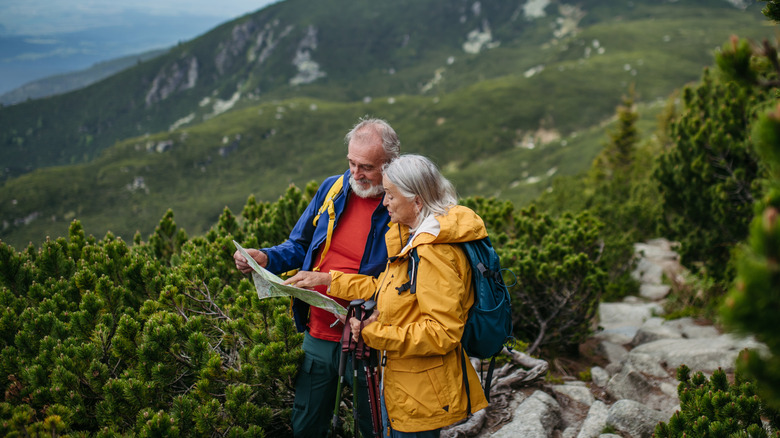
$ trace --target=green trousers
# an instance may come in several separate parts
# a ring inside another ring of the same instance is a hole
[[[327,437],[331,428],[339,376],[339,363],[341,355],[340,343],[313,338],[307,331],[304,336],[303,349],[305,354],[296,379],[294,406],[292,412],[292,426],[296,438],[310,437]],[[359,428],[364,438],[371,437],[373,432],[365,373],[362,361],[358,361],[358,380],[357,384],[359,423]],[[349,354],[345,372],[345,383],[352,387],[353,373],[352,360]],[[346,421],[354,421],[351,416]]]

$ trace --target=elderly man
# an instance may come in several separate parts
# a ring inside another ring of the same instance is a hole
[[[248,254],[261,266],[276,274],[296,269],[307,271],[321,271],[325,276],[331,270],[377,276],[383,269],[387,258],[384,236],[388,228],[389,218],[386,208],[383,204],[382,167],[400,154],[400,142],[396,133],[388,123],[380,119],[362,119],[345,137],[348,147],[347,159],[350,169],[343,174],[330,177],[324,181],[285,242],[274,247],[248,250]],[[292,427],[296,437],[319,437],[327,434],[335,403],[340,353],[340,340],[344,325],[330,313],[297,300],[292,304],[297,330],[305,332],[303,346],[305,355],[296,380],[295,399],[292,415]],[[355,386],[359,395],[360,428],[363,436],[372,436],[371,418],[368,404],[365,376],[361,376]],[[252,271],[246,259],[237,252],[233,255],[236,267],[245,274]],[[326,288],[302,279],[295,286],[310,288],[327,295]],[[334,184],[341,188],[333,198]],[[349,301],[337,299],[345,308]]]

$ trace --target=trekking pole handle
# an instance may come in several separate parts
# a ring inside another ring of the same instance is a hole
[[[363,320],[367,319],[373,312],[377,305],[376,301],[372,300],[368,300],[363,303],[362,308],[364,312],[364,317],[361,319]]]
[[[364,320],[363,319],[363,310],[361,306],[359,306],[355,308],[355,311],[354,316],[360,321]]]
[[[365,300],[361,299],[355,299],[350,302],[350,307],[353,308],[354,312],[354,317],[358,319],[358,320],[362,320],[363,318],[363,307],[366,302]]]

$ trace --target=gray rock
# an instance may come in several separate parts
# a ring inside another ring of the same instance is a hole
[[[645,375],[662,379],[670,377],[670,373],[664,368],[661,365],[654,356],[640,352],[633,351],[628,354],[627,361],[639,372]]]
[[[595,401],[590,408],[587,416],[581,427],[577,438],[597,438],[606,425],[609,408],[602,401]]]
[[[633,297],[627,297],[623,302],[611,303],[601,303],[599,306],[600,325],[606,329],[617,327],[634,326],[638,327],[642,325],[653,316],[663,314],[663,308],[657,303],[648,303],[637,300]]]
[[[634,245],[637,261],[637,265],[631,276],[644,283],[653,284],[662,284],[664,274],[669,275],[679,270],[679,256],[673,251],[672,246],[668,241],[659,241],[661,240],[644,243],[638,243]]]
[[[734,371],[736,357],[743,348],[762,348],[761,345],[750,339],[742,339],[729,335],[722,335],[714,338],[688,339],[664,339],[640,345],[633,349],[631,353],[642,353],[652,356],[660,364],[670,369],[677,369],[680,365],[685,364],[694,371],[711,372],[720,368],[727,372]]]
[[[672,288],[668,285],[656,284],[643,284],[640,286],[639,295],[642,297],[654,301],[662,300],[668,295]]]
[[[702,325],[698,324],[691,318],[681,318],[675,320],[665,321],[663,325],[675,330],[680,333],[683,338],[695,339],[702,338],[712,338],[720,336],[720,332],[712,325]]]
[[[684,336],[679,331],[672,327],[665,325],[660,325],[658,326],[646,324],[639,328],[631,342],[631,344],[635,346],[663,339],[680,339]]]
[[[663,268],[660,264],[656,263],[645,257],[641,257],[637,262],[635,270],[631,273],[632,277],[643,284],[662,284],[664,272],[663,273]]]
[[[630,362],[626,362],[620,372],[613,376],[610,380],[606,388],[607,393],[616,399],[623,399],[632,400],[643,404],[650,408],[662,411],[666,411],[670,409],[679,402],[676,395],[676,391],[670,391],[671,387],[669,383],[672,379],[671,377],[661,380],[650,377],[634,367]]]
[[[618,431],[631,437],[642,438],[651,438],[657,424],[662,421],[668,421],[669,416],[659,411],[649,408],[638,402],[631,400],[619,400],[612,405],[608,412],[607,419],[607,426],[611,426]]]
[[[636,300],[635,297],[628,297],[623,302],[615,303],[600,303],[599,308],[599,326],[603,328],[593,336],[599,339],[606,340],[618,344],[626,344],[631,342],[640,327],[647,321],[655,315],[663,314],[663,309],[658,303],[646,303]]]
[[[674,247],[676,244],[666,239],[660,238],[656,239],[652,239],[646,242],[634,244],[635,253],[641,253],[642,257],[659,260],[678,260],[679,258],[678,254],[674,251]]]
[[[617,362],[621,362],[627,358],[628,354],[628,350],[621,345],[609,341],[603,340],[596,346],[595,353],[600,355],[607,359],[609,363]]]
[[[587,407],[591,406],[595,399],[589,388],[587,386],[575,385],[555,385],[551,388],[555,393],[558,400],[561,405],[566,405],[571,403],[569,401],[565,402],[560,399],[562,398],[566,398],[572,401]]]
[[[592,382],[596,385],[600,387],[605,387],[609,380],[610,374],[603,368],[597,366],[591,368],[591,376]]]
[[[642,327],[658,327],[662,326],[665,322],[666,321],[663,317],[655,316],[657,317],[652,317],[650,318],[646,321],[645,322]]]
[[[561,438],[576,438],[578,433],[579,428],[576,426],[568,426],[561,434]]]
[[[605,368],[605,369],[610,376],[613,376],[617,374],[621,371],[623,367],[623,363],[609,363]]]
[[[628,399],[640,402],[644,402],[648,394],[655,391],[654,384],[644,375],[635,369],[632,365],[627,363],[622,367],[621,371],[613,376],[609,381],[606,388],[607,393],[616,399]]]
[[[548,438],[552,436],[553,432],[556,428],[560,429],[561,414],[560,410],[560,406],[554,398],[542,391],[536,391],[519,405],[514,412],[512,421],[491,436],[497,438],[513,438],[521,436],[531,438]]]
[[[598,332],[593,335],[593,338],[610,342],[619,345],[625,345],[630,344],[632,340],[635,336],[639,328],[635,326],[626,326],[624,327],[617,327],[603,330]]]

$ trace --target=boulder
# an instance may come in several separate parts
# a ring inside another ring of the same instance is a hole
[[[750,339],[744,339],[729,335],[721,335],[714,338],[682,339],[664,339],[640,345],[634,348],[631,353],[636,354],[642,353],[651,356],[660,364],[668,369],[676,370],[680,365],[684,364],[694,371],[702,371],[706,373],[710,373],[720,368],[727,372],[732,372],[735,367],[735,361],[738,354],[743,348],[761,348],[760,344]]]
[[[610,379],[610,374],[603,368],[597,366],[591,368],[591,379],[594,384],[599,387],[605,387]]]
[[[709,338],[719,337],[721,333],[712,325],[702,325],[695,322],[692,318],[687,317],[668,321],[664,321],[663,325],[680,333],[681,337],[690,339]]]
[[[673,381],[672,377],[665,375],[665,379],[660,379],[649,376],[638,369],[630,362],[626,362],[619,373],[614,375],[607,384],[606,390],[609,395],[616,399],[625,399],[639,402],[653,409],[665,412],[670,410],[679,403],[675,390],[669,388],[677,388],[669,382]]]
[[[683,337],[679,330],[676,329],[667,325],[646,324],[639,328],[631,342],[632,346],[636,346],[662,339],[680,339]]]
[[[605,427],[607,423],[607,418],[609,409],[606,404],[600,401],[595,401],[591,406],[577,436],[577,438],[595,438],[600,436],[601,432]]]
[[[567,405],[573,403],[578,403],[583,407],[588,408],[592,405],[595,399],[589,388],[586,385],[576,384],[554,385],[552,388],[560,405]],[[561,401],[566,398],[568,400]]]
[[[640,301],[635,297],[627,297],[623,302],[613,303],[600,303],[599,308],[599,326],[603,329],[594,335],[595,338],[612,342],[618,344],[627,344],[631,342],[639,329],[647,321],[656,315],[663,314],[663,309],[658,303],[652,302],[649,303]]]
[[[641,403],[633,400],[619,400],[610,407],[607,417],[607,425],[612,427],[619,432],[633,438],[651,438],[657,424],[662,421],[667,421],[671,417],[662,412],[647,407]]]
[[[556,428],[560,430],[561,412],[560,406],[554,398],[542,391],[537,390],[531,396],[526,399],[515,409],[512,421],[504,426],[498,431],[490,436],[494,438],[513,438],[517,437],[538,438],[548,438],[553,436],[553,432]]]
[[[596,345],[595,353],[607,359],[609,363],[616,362],[621,362],[626,359],[628,355],[628,351],[626,348],[619,344],[605,340]]]
[[[667,285],[657,284],[642,284],[639,291],[639,295],[644,298],[655,301],[660,300],[664,298],[669,294],[671,290],[671,286]]]
[[[671,373],[662,366],[655,357],[648,354],[636,351],[633,351],[628,354],[626,362],[630,364],[634,369],[646,376],[662,379],[671,378],[675,378],[675,373]]]

